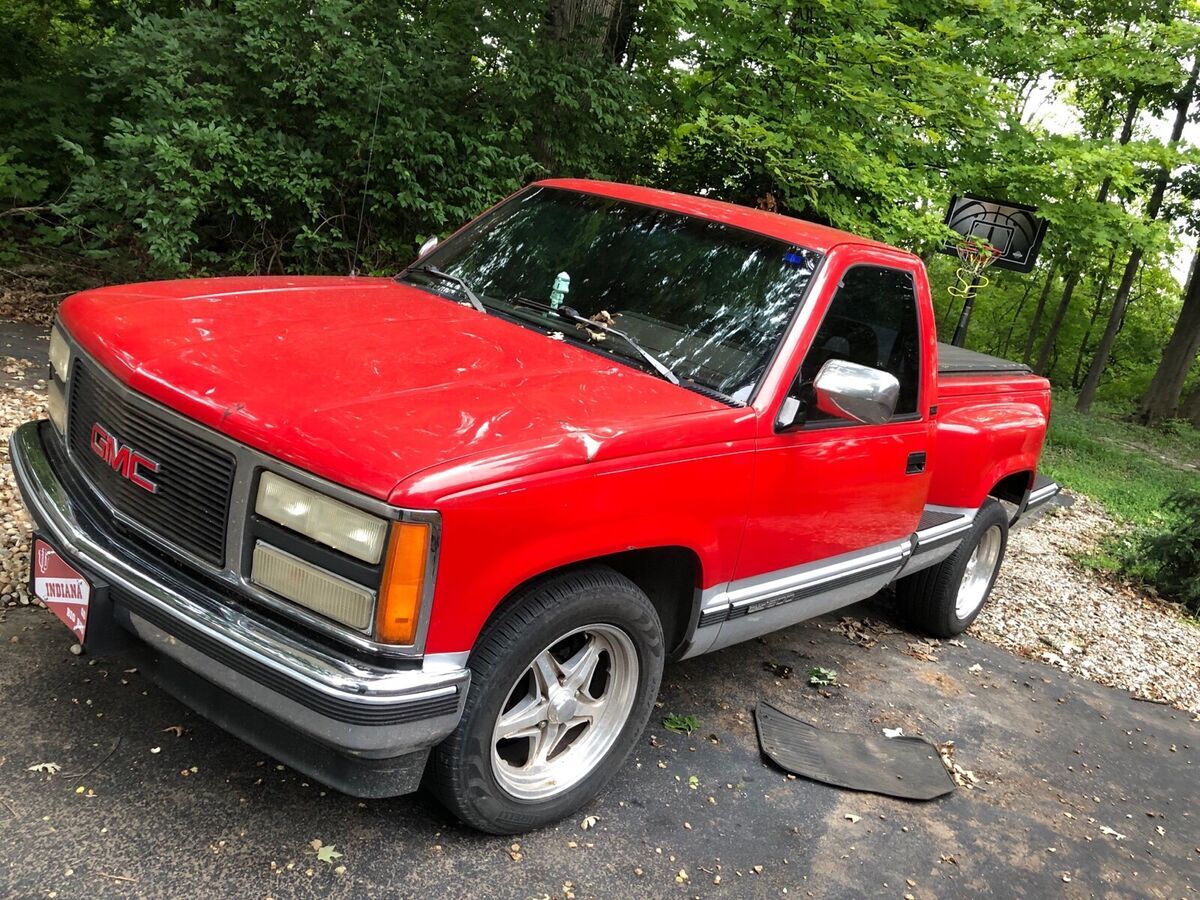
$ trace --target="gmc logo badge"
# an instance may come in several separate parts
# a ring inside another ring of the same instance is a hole
[[[107,463],[116,472],[139,487],[152,493],[157,493],[157,485],[145,477],[145,473],[155,473],[159,471],[159,463],[119,442],[119,440],[97,422],[91,428],[90,445],[93,452]]]

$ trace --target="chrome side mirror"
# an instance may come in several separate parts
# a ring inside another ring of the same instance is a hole
[[[437,236],[430,236],[420,247],[418,253],[418,258],[424,257],[426,255],[439,245],[439,240]]]
[[[813,383],[818,408],[831,415],[865,424],[882,424],[888,421],[894,413],[899,397],[900,386],[896,377],[887,372],[851,362],[836,359],[827,361],[820,369]]]

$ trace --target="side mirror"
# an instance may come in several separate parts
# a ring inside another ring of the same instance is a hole
[[[900,385],[895,376],[883,371],[851,362],[836,359],[827,361],[820,369],[813,383],[818,408],[831,415],[867,424],[883,424],[893,416],[899,397]]]
[[[423,243],[419,249],[418,254],[418,258],[423,257],[433,250],[439,244],[439,240],[437,236],[432,236]]]

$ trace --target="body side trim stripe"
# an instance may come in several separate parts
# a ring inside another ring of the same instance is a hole
[[[697,624],[697,629],[718,625],[724,621],[815,596],[860,581],[867,580],[898,568],[912,553],[911,540],[907,538],[902,541],[855,552],[818,565],[810,564],[769,573],[730,583],[727,589],[710,589]]]

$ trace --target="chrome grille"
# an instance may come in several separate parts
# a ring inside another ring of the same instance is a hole
[[[150,534],[217,567],[224,566],[227,521],[236,465],[233,456],[174,425],[151,410],[131,406],[124,391],[80,358],[74,362],[69,400],[68,431],[71,453],[77,465],[115,511]],[[158,489],[152,493],[123,476],[91,448],[92,430],[98,424],[122,443],[155,460],[160,468],[150,477]]]

